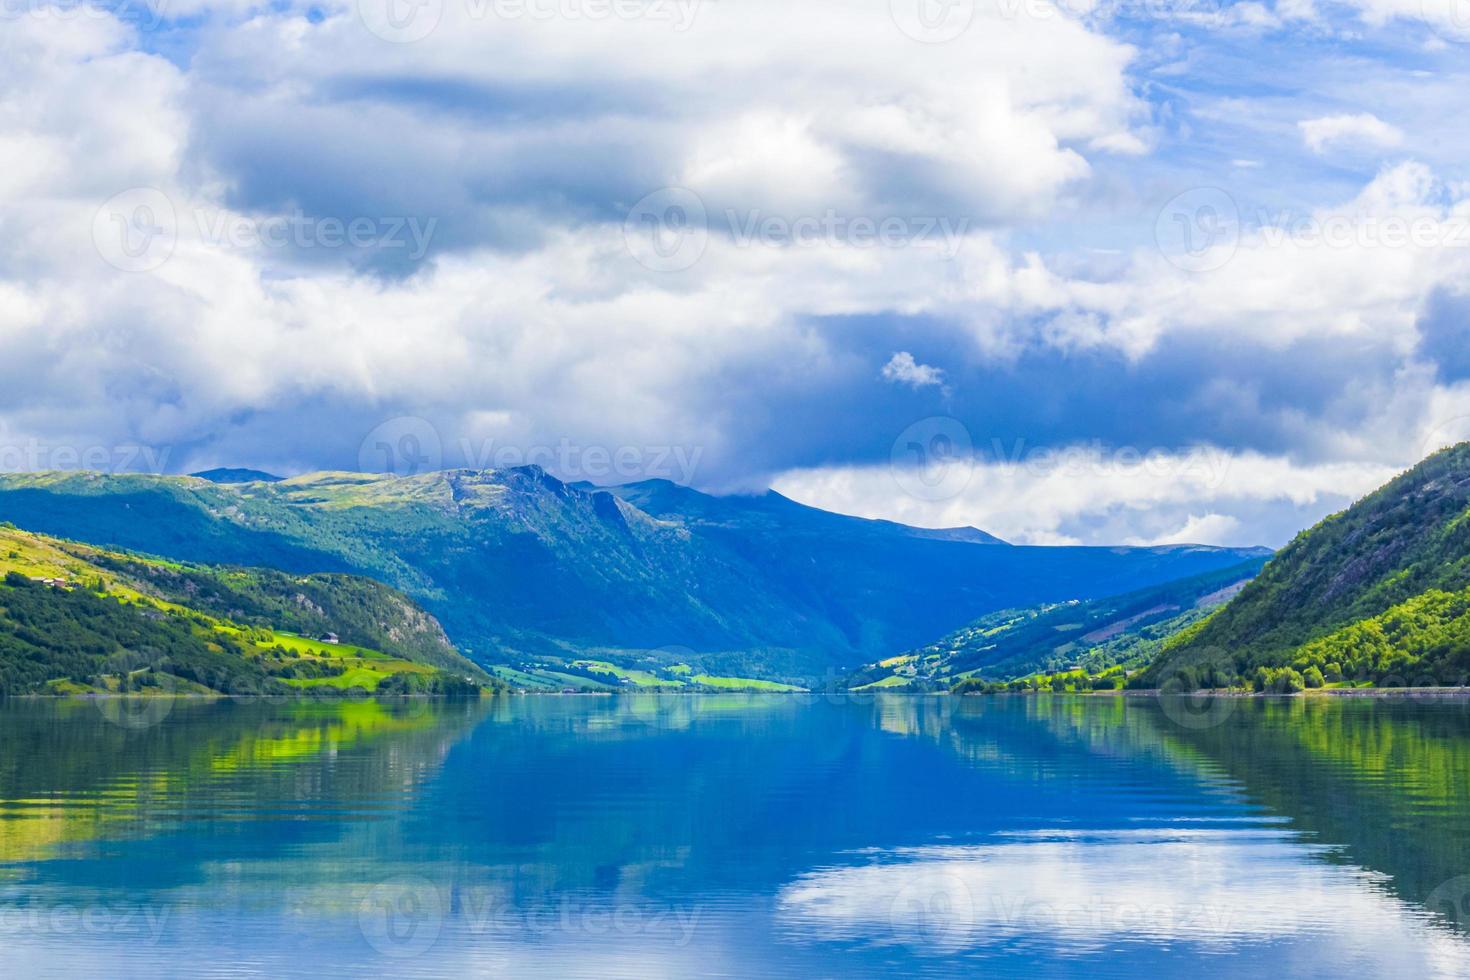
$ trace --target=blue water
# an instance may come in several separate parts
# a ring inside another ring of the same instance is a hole
[[[477,704],[100,703],[12,702],[0,705],[0,977],[466,977],[1261,976],[1470,976],[1470,709],[1457,702],[1282,703],[1240,699],[1208,711],[1122,698],[818,698],[737,696],[518,697]]]

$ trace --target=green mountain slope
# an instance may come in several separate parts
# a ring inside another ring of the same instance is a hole
[[[1114,667],[1132,668],[1150,664],[1168,638],[1201,620],[1232,597],[1258,573],[1268,558],[1262,555],[1241,564],[1114,597],[1003,611],[988,615],[930,645],[866,667],[849,679],[850,686],[861,688],[948,687],[956,681],[972,677],[997,682],[1061,671],[1080,670],[1094,677]]]
[[[1460,682],[1470,667],[1470,623],[1465,622],[1470,586],[1470,446],[1468,442],[1436,454],[1347,510],[1300,534],[1240,595],[1217,614],[1172,643],[1147,677],[1155,681],[1187,669],[1207,683],[1216,674],[1253,677],[1260,668],[1322,671],[1329,682],[1338,674],[1366,682],[1398,684]]]
[[[436,622],[411,601],[376,582],[344,576],[291,576],[268,570],[184,565],[62,541],[0,524],[0,693],[152,692],[177,692],[281,695],[295,692],[454,693],[495,683],[455,651]]]
[[[34,530],[193,562],[278,568],[291,574],[344,573],[376,578],[412,596],[440,620],[458,647],[482,664],[563,666],[582,659],[639,668],[686,666],[711,676],[763,678],[801,684],[875,659],[887,651],[909,649],[994,610],[1113,595],[1238,563],[1253,553],[1249,548],[1024,548],[1005,545],[977,530],[927,531],[830,514],[779,497],[721,498],[658,482],[608,490],[563,484],[535,466],[498,472],[458,471],[411,477],[327,473],[280,481],[222,485],[195,478],[77,474],[0,475],[0,517]]]

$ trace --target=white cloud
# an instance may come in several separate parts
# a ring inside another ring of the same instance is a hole
[[[1213,514],[1197,515],[1191,514],[1180,528],[1149,539],[1135,538],[1127,539],[1124,544],[1150,546],[1177,544],[1227,545],[1241,540],[1242,529],[1240,520],[1229,515]]]
[[[774,489],[803,503],[847,514],[937,528],[975,526],[1017,544],[1155,544],[1176,543],[1279,546],[1286,541],[1258,538],[1273,509],[1285,516],[1274,522],[1284,536],[1346,505],[1395,475],[1395,467],[1372,463],[1295,464],[1286,458],[1204,449],[1183,453],[1125,447],[1107,451],[1083,444],[1069,449],[1001,450],[999,458],[974,462],[962,454],[952,466],[968,471],[968,479],[922,482],[898,466],[837,466],[789,471],[775,479]],[[943,496],[928,491],[931,486],[944,486]]]
[[[803,875],[780,891],[778,917],[792,936],[808,942],[861,941],[881,946],[911,944],[950,955],[995,949],[1041,951],[1073,964],[1125,942],[1184,949],[1193,954],[1266,948],[1285,973],[1363,969],[1365,954],[1377,969],[1429,977],[1455,977],[1470,967],[1470,945],[1460,936],[1373,885],[1361,869],[1327,863],[1310,854],[1287,834],[1257,829],[1246,832],[1165,828],[1157,830],[1102,832],[1045,831],[978,846],[933,846],[887,854],[882,862],[819,870]]]
[[[944,387],[944,373],[941,369],[928,365],[918,363],[910,352],[901,351],[893,354],[889,361],[882,367],[881,376],[889,382],[907,385],[917,390],[926,387]]]
[[[1312,152],[1322,154],[1335,147],[1345,145],[1372,148],[1391,149],[1402,145],[1405,136],[1402,131],[1369,113],[1328,116],[1300,121],[1298,126],[1305,144]]]
[[[233,5],[238,21],[208,21],[179,63],[142,51],[130,28],[99,16],[66,27],[30,18],[0,19],[1,88],[0,431],[6,439],[113,444],[136,439],[175,447],[175,458],[308,466],[355,459],[355,440],[394,413],[432,417],[448,449],[460,440],[699,446],[722,479],[751,478],[749,412],[731,379],[761,378],[786,396],[873,384],[873,364],[904,340],[857,353],[813,320],[908,316],[963,351],[941,371],[900,350],[881,371],[891,383],[966,390],[961,375],[975,362],[1003,371],[1041,350],[1086,360],[1119,353],[1141,374],[1170,339],[1215,339],[1269,359],[1313,339],[1381,352],[1386,379],[1345,378],[1337,403],[1370,404],[1352,424],[1269,402],[1200,366],[1187,395],[1260,420],[1306,453],[1272,452],[1272,482],[1229,495],[1187,481],[1108,476],[1097,486],[981,478],[948,507],[895,499],[889,474],[859,465],[786,474],[780,485],[841,508],[935,524],[976,523],[1016,540],[1159,540],[1193,533],[1236,541],[1261,541],[1262,512],[1289,479],[1306,489],[1282,505],[1312,513],[1391,466],[1429,419],[1470,401],[1414,362],[1418,314],[1434,289],[1470,277],[1470,250],[1442,246],[1470,211],[1463,189],[1418,162],[1389,168],[1351,199],[1288,216],[1321,224],[1345,218],[1354,237],[1346,245],[1298,240],[1248,222],[1222,268],[1200,275],[1108,234],[1106,274],[1080,269],[1071,245],[1086,238],[1086,199],[1106,197],[1119,175],[1097,173],[1106,154],[1145,154],[1161,135],[1135,93],[1134,49],[1068,18],[1005,18],[983,10],[971,30],[947,45],[918,44],[895,28],[886,2],[703,4],[687,32],[654,22],[560,23],[476,20],[452,3],[439,30],[416,44],[388,45],[363,28],[351,3],[327,7],[327,21]],[[440,218],[435,259],[381,278],[330,255],[260,247],[220,247],[192,220],[196,211],[250,220],[286,214],[306,201],[334,214]],[[720,230],[730,213],[745,217],[966,218],[958,248],[742,245]],[[164,191],[177,209],[179,241],[170,261],[151,274],[124,274],[104,265],[90,237],[99,206],[117,192],[142,185]],[[714,226],[701,262],[682,273],[659,272],[633,261],[622,233],[627,206],[668,183],[697,190]],[[1395,246],[1354,236],[1388,218],[1428,222],[1434,244]],[[1347,138],[1353,125],[1316,131],[1326,149]],[[1127,206],[1152,222],[1156,201]],[[1225,157],[1255,162],[1258,146]]]

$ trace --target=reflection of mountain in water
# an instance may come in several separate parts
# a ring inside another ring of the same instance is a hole
[[[504,698],[482,703],[179,704],[149,728],[126,728],[88,704],[8,703],[0,713],[0,873],[33,901],[76,904],[79,895],[119,895],[202,922],[216,913],[251,923],[240,943],[309,948],[326,934],[360,954],[359,912],[385,884],[443,907],[446,950],[489,934],[459,934],[497,910],[697,908],[741,950],[777,948],[817,958],[824,942],[869,947],[913,939],[902,910],[940,896],[967,916],[939,937],[967,957],[1016,948],[1044,958],[1128,946],[1126,963],[1184,948],[1266,958],[1284,944],[1316,963],[1346,963],[1369,938],[1381,948],[1362,963],[1433,948],[1460,963],[1460,941],[1430,929],[1414,906],[1464,868],[1470,822],[1455,791],[1470,773],[1463,709],[1453,706],[1238,701],[1216,728],[1184,728],[1156,701],[1116,698],[710,697]],[[1016,907],[1090,901],[1093,891],[1138,905],[1165,903],[1193,918],[1033,928]],[[729,972],[761,972],[752,960]]]
[[[207,702],[139,698],[131,701],[11,701],[0,712],[0,865],[61,856],[86,841],[141,838],[199,817],[202,803],[209,818],[226,822],[309,814],[328,800],[340,800],[360,809],[391,808],[401,803],[484,711],[478,703],[344,701],[296,702]]]
[[[1108,765],[1111,760],[1154,761],[1196,776],[1225,799],[1237,796],[1288,822],[1305,840],[1326,845],[1323,860],[1360,866],[1383,875],[1383,885],[1402,900],[1443,913],[1445,901],[1461,902],[1470,884],[1452,895],[1441,886],[1470,872],[1470,706],[1458,700],[1343,699],[1331,698],[1263,699],[1232,698],[1168,704],[1149,698],[1043,697],[964,699],[944,729],[961,756],[1029,770],[1030,778],[1043,778],[1056,767],[1035,765],[1046,753],[1083,753],[1093,756],[1093,768]],[[1025,717],[1033,729],[993,723],[997,714]],[[1470,906],[1448,916],[1463,928],[1470,926]]]
[[[1310,698],[1286,701],[1242,699],[1220,725],[1195,730],[1172,723],[1159,711],[1143,708],[1165,741],[1208,761],[1240,784],[1254,801],[1291,819],[1292,826],[1340,849],[1338,858],[1386,874],[1388,887],[1403,899],[1444,913],[1442,885],[1470,873],[1470,705],[1465,702]],[[1470,908],[1462,908],[1453,917],[1462,928],[1470,927]],[[1469,885],[1451,898],[1458,903],[1470,889]]]

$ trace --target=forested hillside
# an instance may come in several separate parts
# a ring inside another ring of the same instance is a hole
[[[1211,685],[1244,679],[1260,686],[1298,687],[1303,684],[1356,682],[1394,685],[1464,683],[1470,672],[1470,447],[1467,443],[1439,452],[1347,510],[1302,533],[1231,603],[1172,643],[1147,677],[1153,683],[1184,676],[1188,682]]]
[[[437,623],[411,601],[376,582],[343,576],[294,577],[268,570],[179,565],[134,554],[122,554],[37,535],[0,525],[0,693],[213,693],[258,695],[380,693],[466,693],[497,684],[449,645]]]

